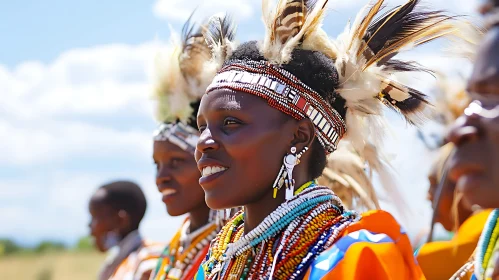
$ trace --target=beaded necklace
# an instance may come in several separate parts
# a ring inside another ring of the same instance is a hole
[[[340,200],[326,187],[318,186],[313,182],[309,182],[296,191],[296,197],[282,204],[265,218],[256,228],[244,235],[244,212],[240,211],[226,224],[213,242],[206,259],[198,273],[199,279],[301,279],[314,259],[337,240],[345,228],[359,218],[357,213],[344,210]]]
[[[487,267],[491,259],[497,241],[499,236],[499,225],[498,221],[499,215],[499,209],[495,209],[489,216],[481,236],[478,243],[475,258],[474,266],[475,270],[475,274],[478,280],[486,279],[485,275]]]
[[[201,228],[191,233],[188,233],[190,225],[189,219],[187,219],[182,226],[172,239],[169,244],[164,250],[159,260],[152,279],[161,280],[169,280],[192,279],[196,270],[202,261],[207,251],[210,241],[214,239],[217,232],[216,225],[213,223],[209,223]]]

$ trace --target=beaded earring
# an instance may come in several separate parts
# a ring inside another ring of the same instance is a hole
[[[274,192],[273,197],[276,198],[278,190],[282,188],[282,186],[286,186],[286,201],[294,197],[294,193],[295,181],[292,177],[292,172],[293,174],[294,167],[300,163],[300,159],[304,153],[309,149],[306,146],[300,153],[296,154],[296,147],[292,147],[289,154],[286,155],[283,160],[283,164],[273,185]]]

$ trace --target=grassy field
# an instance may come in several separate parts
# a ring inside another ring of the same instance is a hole
[[[96,276],[105,256],[95,252],[66,252],[62,253],[50,253],[42,255],[27,254],[25,255],[17,255],[0,258],[0,279],[5,280],[87,280],[96,279]]]

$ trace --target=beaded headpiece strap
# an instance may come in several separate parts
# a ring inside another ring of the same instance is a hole
[[[319,141],[324,147],[327,153],[333,152],[336,148],[340,139],[345,132],[346,128],[344,120],[341,117],[320,95],[289,72],[273,65],[265,61],[249,61],[233,60],[228,62],[219,72],[211,84],[207,89],[207,93],[217,89],[230,89],[250,93],[263,98],[267,101],[269,105],[299,120],[309,118],[314,123]]]
[[[154,141],[168,141],[184,150],[189,152],[194,153],[199,138],[199,134],[197,130],[191,127],[180,122],[173,124],[174,123],[164,124],[160,125],[158,129],[154,133],[153,137]]]

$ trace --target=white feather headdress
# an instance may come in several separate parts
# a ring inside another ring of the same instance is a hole
[[[462,31],[462,27],[470,24],[438,11],[424,11],[419,8],[420,0],[409,0],[404,4],[382,14],[385,0],[377,0],[363,9],[358,15],[352,25],[348,24],[344,32],[334,40],[330,40],[327,35],[321,28],[322,21],[328,0],[280,0],[273,10],[269,0],[263,0],[263,16],[266,27],[266,35],[260,50],[266,59],[275,64],[288,63],[292,58],[292,51],[297,48],[321,52],[334,60],[339,76],[339,87],[333,90],[332,95],[339,95],[346,101],[347,113],[346,119],[347,131],[345,137],[351,141],[356,151],[363,151],[368,137],[373,132],[380,134],[384,127],[382,116],[384,107],[391,108],[404,116],[409,123],[419,125],[425,120],[432,108],[425,94],[398,81],[396,77],[401,72],[431,72],[414,62],[394,59],[397,54],[442,37],[455,38],[467,37]],[[371,137],[375,141],[381,137]]]
[[[341,141],[337,150],[328,157],[328,163],[319,180],[321,184],[327,186],[335,192],[349,209],[360,211],[380,209],[379,197],[373,185],[373,173],[375,172],[378,176],[385,193],[390,194],[390,202],[393,202],[396,208],[403,212],[407,209],[403,196],[398,189],[395,181],[392,176],[392,167],[384,157],[378,153],[378,150],[371,144],[366,145],[365,150],[361,153],[356,152],[352,145],[349,141]],[[360,154],[365,155],[362,158]]]
[[[159,122],[166,123],[178,121],[186,122],[192,117],[193,109],[191,104],[199,101],[219,68],[212,60],[212,49],[210,48],[213,42],[206,42],[205,37],[205,32],[214,26],[221,22],[227,21],[228,17],[217,15],[210,17],[207,23],[199,28],[195,29],[195,26],[190,24],[190,18],[183,27],[180,43],[176,43],[178,36],[172,32],[170,47],[164,53],[159,53],[156,60],[156,64],[158,79],[154,96],[157,101],[157,111],[156,115]]]

